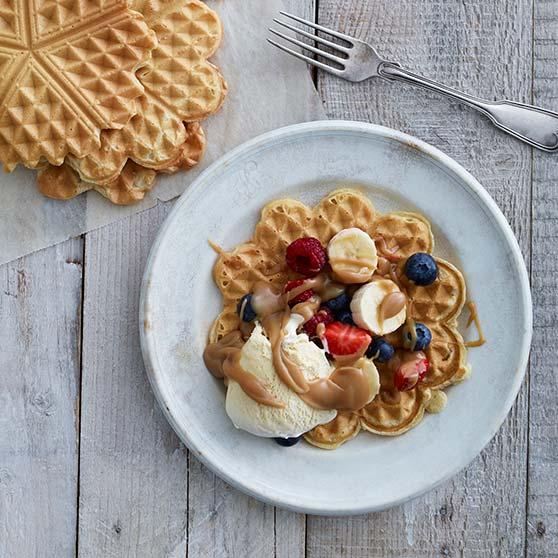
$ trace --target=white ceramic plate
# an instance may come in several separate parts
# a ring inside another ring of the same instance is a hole
[[[531,340],[532,314],[527,274],[516,240],[502,213],[480,184],[457,163],[433,147],[399,132],[370,124],[331,121],[309,123],[279,129],[244,144],[212,165],[183,195],[164,224],[153,247],[146,270],[142,292],[140,324],[144,358],[152,387],[171,425],[194,454],[223,479],[251,495],[274,504],[307,513],[350,514],[378,510],[401,503],[428,490],[455,474],[472,460],[496,433],[511,407],[523,379]],[[456,263],[465,273],[470,297],[477,303],[488,344],[469,353],[473,371],[471,379],[447,390],[449,401],[444,413],[426,416],[419,426],[399,438],[385,438],[364,433],[335,451],[322,451],[303,442],[289,449],[235,429],[224,411],[224,388],[204,367],[202,356],[208,330],[221,308],[221,297],[210,276],[216,256],[206,243],[209,238],[228,250],[251,236],[261,208],[274,198],[293,197],[312,204],[339,185],[353,185],[365,191],[380,210],[417,210],[432,221],[437,253]]]

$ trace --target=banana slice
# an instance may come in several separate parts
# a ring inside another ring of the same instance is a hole
[[[371,359],[366,358],[362,358],[357,361],[354,365],[355,367],[360,368],[367,373],[369,379],[370,391],[370,397],[367,402],[367,404],[369,403],[376,397],[380,390],[380,380],[379,373],[374,363]]]
[[[350,305],[353,319],[357,325],[372,332],[376,335],[384,335],[392,332],[399,328],[406,320],[406,297],[392,280],[382,279],[362,286],[354,295]]]
[[[369,235],[363,231],[357,228],[349,228],[341,231],[334,236],[330,241],[328,245],[328,252],[329,262],[336,280],[346,284],[363,283],[369,281],[377,267],[378,259],[375,243]]]

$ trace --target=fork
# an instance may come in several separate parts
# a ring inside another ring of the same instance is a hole
[[[272,28],[269,31],[286,42],[293,44],[322,58],[328,62],[322,62],[268,38],[268,42],[285,52],[318,68],[352,82],[359,82],[374,77],[379,77],[392,81],[397,80],[416,85],[455,99],[477,110],[489,118],[494,125],[505,132],[539,149],[550,152],[558,151],[558,114],[541,108],[508,100],[498,101],[489,101],[460,91],[405,69],[398,63],[383,59],[370,44],[281,10],[280,14],[286,18],[312,28],[315,32],[311,33],[286,21],[274,18],[275,23],[299,35],[314,41],[314,46]],[[342,41],[347,44],[341,44],[328,40],[316,33],[319,31]],[[317,47],[318,44],[331,50],[332,52]]]

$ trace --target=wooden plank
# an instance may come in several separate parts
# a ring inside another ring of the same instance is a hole
[[[304,515],[277,509],[244,495],[219,479],[190,455],[189,500],[189,531],[188,558],[212,558],[229,557],[256,558],[271,556],[278,558],[302,558],[304,554],[305,532],[306,523]],[[314,19],[314,6],[312,0],[284,0],[286,9],[305,18]]]
[[[407,505],[381,513],[347,519],[308,517],[307,534],[307,556],[394,557],[458,556],[477,557],[502,556],[519,557],[524,553],[527,428],[527,396],[523,389],[510,416],[491,443],[465,471],[435,491]],[[524,101],[530,99],[531,62],[531,3],[527,1],[503,0],[499,2],[426,0],[412,3],[402,0],[320,0],[318,21],[374,43],[382,54],[424,74],[467,91],[492,98],[505,97]],[[365,120],[397,128],[415,135],[442,149],[474,174],[492,194],[508,218],[518,237],[527,261],[530,256],[530,190],[531,152],[529,148],[492,128],[484,119],[470,110],[425,91],[395,83],[373,81],[361,84],[350,84],[326,75],[319,75],[319,89],[330,117]]]
[[[558,171],[556,155],[534,152],[533,189],[532,287],[534,300],[534,335],[531,361],[529,457],[527,547],[527,557],[545,557],[558,556],[558,414],[555,395],[558,385],[556,371],[558,323],[558,264]],[[534,55],[534,80],[533,103],[558,111],[558,71],[555,64],[558,54],[558,3],[541,0],[536,0],[535,6]]]
[[[76,531],[79,412],[79,350],[82,274],[82,239],[74,239],[2,266],[0,270],[0,337],[2,344],[0,361],[0,557],[56,556],[61,558],[74,556]]]
[[[186,554],[187,498],[187,453],[168,425],[153,396],[144,369],[139,344],[138,321],[139,290],[146,259],[154,237],[171,205],[162,205],[88,234],[86,241],[85,290],[83,329],[82,406],[80,460],[80,500],[78,548],[80,558],[95,557],[162,557],[183,558]]]

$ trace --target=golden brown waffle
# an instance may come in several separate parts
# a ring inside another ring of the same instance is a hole
[[[419,214],[406,212],[394,212],[379,217],[375,223],[373,235],[380,236],[390,240],[389,246],[399,246],[397,254],[406,258],[417,252],[423,252],[432,253],[434,242],[429,222]]]
[[[33,168],[46,161],[59,166],[67,154],[82,158],[100,145],[100,130],[123,128],[137,111],[136,100],[145,91],[134,73],[149,59],[156,42],[155,34],[146,24],[142,15],[129,9],[125,0],[110,0],[103,2],[88,0],[3,0],[0,18],[0,70],[2,74],[0,85],[0,160],[9,172],[19,163]]]
[[[129,159],[116,179],[104,184],[99,184],[83,181],[77,172],[65,163],[60,166],[47,165],[44,169],[39,170],[37,183],[40,191],[45,195],[54,199],[67,200],[89,190],[95,190],[115,204],[126,205],[138,202],[152,189],[155,183],[156,171],[141,166]],[[176,159],[170,162],[169,166],[158,171],[167,174],[190,168],[199,162],[203,154],[205,146],[205,137],[199,123],[186,124],[186,140],[177,154]]]
[[[38,173],[38,187],[43,195],[60,200],[70,199],[86,191],[94,189],[116,204],[125,205],[141,200],[152,187],[155,180],[156,172],[152,170],[144,168],[129,160],[117,178],[112,182],[105,185],[99,185],[81,181],[78,174],[68,165],[56,166],[49,166]]]
[[[227,89],[223,78],[218,69],[207,61],[219,46],[222,35],[222,27],[218,15],[198,0],[160,0],[140,5],[148,24],[156,33],[158,44],[148,64],[137,72],[138,77],[146,92],[138,101],[138,112],[125,127],[118,130],[108,130],[102,133],[100,147],[83,158],[67,157],[66,161],[80,176],[83,181],[102,185],[114,181],[127,161],[131,159],[141,166],[156,170],[169,169],[179,157],[186,139],[183,122],[195,122],[205,118],[219,109],[224,99]]]
[[[212,342],[239,327],[239,321],[235,309],[239,299],[253,288],[255,281],[267,280],[281,289],[288,277],[285,261],[285,248],[294,240],[303,236],[314,236],[326,245],[334,234],[345,228],[356,226],[366,231],[373,237],[382,236],[389,247],[398,246],[397,254],[405,258],[418,251],[431,253],[434,245],[430,224],[422,215],[403,212],[379,214],[365,195],[356,190],[344,188],[330,193],[312,209],[297,200],[283,199],[274,201],[264,207],[259,221],[256,226],[253,239],[236,247],[232,252],[220,255],[213,269],[214,279],[223,296],[225,308],[213,325],[210,336]],[[347,413],[340,414],[339,420],[316,428],[305,436],[309,442],[319,447],[334,448],[355,436],[361,427],[355,426],[359,421],[364,429],[377,434],[393,436],[401,434],[416,426],[422,419],[433,390],[441,389],[467,377],[466,349],[462,338],[457,329],[456,320],[462,309],[465,299],[465,283],[461,274],[452,264],[437,258],[440,273],[437,281],[429,287],[417,287],[410,284],[404,286],[413,302],[412,318],[429,326],[434,340],[425,352],[431,364],[427,376],[419,386],[410,391],[400,392],[393,386],[393,373],[387,366],[377,363],[381,381],[380,394],[364,409],[347,417]],[[401,333],[385,336],[394,346],[401,347]]]
[[[336,418],[324,425],[320,425],[304,435],[305,440],[309,443],[323,449],[335,449],[347,441],[355,437],[361,431],[361,424],[358,414],[342,411],[337,414]]]
[[[417,425],[423,417],[426,405],[431,398],[431,391],[422,387],[416,387],[412,390],[400,392],[396,389],[393,382],[393,372],[386,364],[376,363],[380,376],[380,392],[375,399],[360,411],[362,428],[370,432],[381,435],[394,436],[402,434]]]

